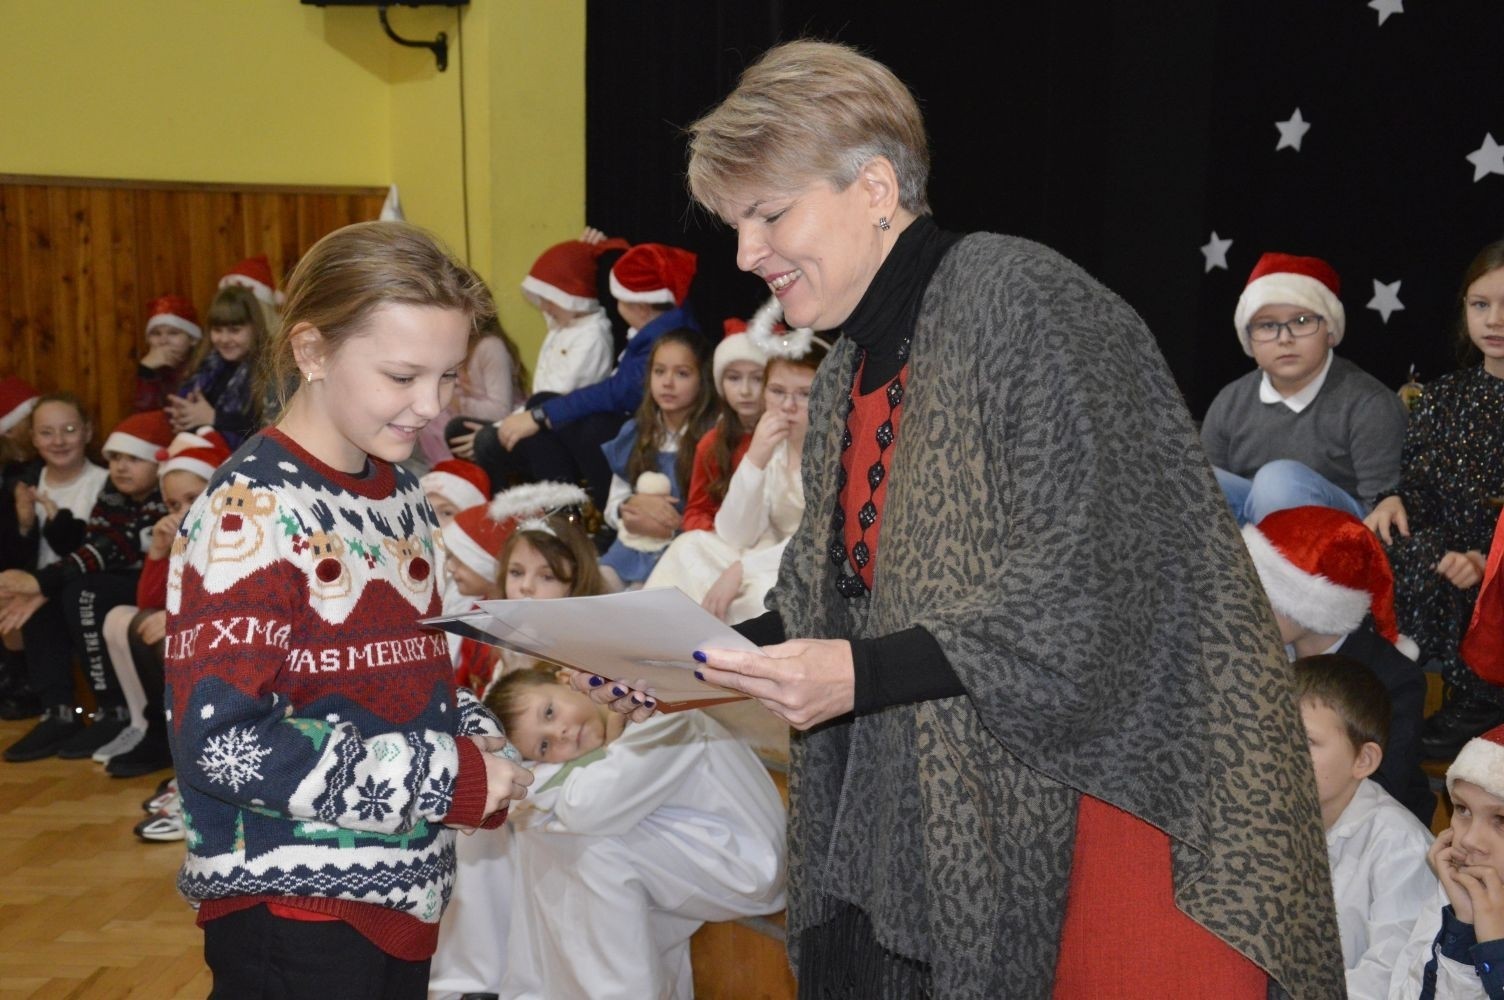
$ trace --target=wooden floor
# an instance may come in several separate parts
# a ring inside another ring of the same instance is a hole
[[[183,843],[143,844],[131,830],[143,816],[139,802],[150,796],[165,773],[136,779],[112,779],[95,762],[52,759],[25,764],[0,763],[0,1000],[28,998],[202,998],[208,994],[211,979],[202,959],[202,938],[193,921],[193,913],[175,891],[174,877],[183,855]],[[30,722],[0,722],[0,745],[8,746],[28,730]]]

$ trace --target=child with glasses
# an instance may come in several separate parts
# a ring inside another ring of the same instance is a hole
[[[1266,252],[1254,268],[1235,310],[1235,327],[1244,352],[1254,358],[1257,368],[1223,388],[1212,404],[1202,425],[1202,442],[1240,526],[1258,522],[1273,511],[1304,505],[1329,506],[1364,518],[1381,495],[1397,484],[1407,411],[1396,395],[1371,375],[1332,352],[1345,332],[1345,312],[1339,298],[1340,282],[1336,271],[1322,259]]]

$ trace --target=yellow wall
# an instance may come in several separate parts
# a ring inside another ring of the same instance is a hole
[[[521,299],[516,286],[538,252],[547,244],[575,235],[584,224],[584,0],[475,0],[463,10],[392,8],[389,18],[400,35],[427,39],[444,30],[450,41],[450,69],[439,74],[428,51],[401,48],[383,35],[374,8],[315,8],[290,0],[18,0],[5,4],[0,57],[0,173],[231,183],[385,186],[397,182],[408,219],[436,231],[470,261],[494,286],[504,322],[531,359],[543,334],[542,320]],[[466,157],[461,156],[461,83],[463,87]]]

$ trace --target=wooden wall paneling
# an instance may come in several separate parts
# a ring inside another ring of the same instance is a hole
[[[0,373],[21,373],[32,371],[32,352],[24,328],[24,313],[19,304],[24,273],[21,266],[23,229],[19,188],[4,186],[0,190],[0,332]]]
[[[22,306],[28,321],[27,333],[38,356],[36,376],[41,376],[41,370],[53,356],[54,344],[53,320],[54,306],[51,290],[56,269],[48,233],[47,198],[45,188],[28,188],[24,193],[23,213],[25,236],[23,245]],[[47,380],[50,386],[58,386],[57,378]]]
[[[119,367],[115,380],[122,385],[123,408],[115,413],[98,415],[102,426],[107,419],[118,421],[133,404],[135,370],[137,361],[145,352],[144,325],[140,322],[145,296],[141,282],[139,221],[141,207],[137,192],[124,189],[102,190],[110,207],[110,257],[113,273],[113,286],[110,290],[109,303],[100,307],[109,314],[114,344],[112,356]],[[96,437],[102,441],[107,429],[96,428]]]

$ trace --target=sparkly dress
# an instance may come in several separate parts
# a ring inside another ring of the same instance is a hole
[[[1488,551],[1499,509],[1488,501],[1504,494],[1504,380],[1490,375],[1479,365],[1444,375],[1429,384],[1410,419],[1404,445],[1400,483],[1394,492],[1404,503],[1411,531],[1410,538],[1397,537],[1388,550],[1395,577],[1395,602],[1400,629],[1420,646],[1424,659],[1440,659],[1447,682],[1468,693],[1504,705],[1504,690],[1481,682],[1460,660],[1457,649],[1477,596],[1477,588],[1458,589],[1434,570],[1445,551]]]

